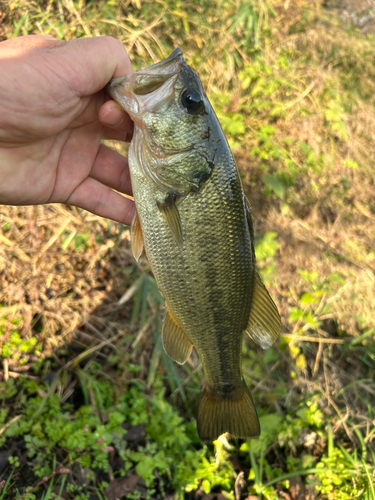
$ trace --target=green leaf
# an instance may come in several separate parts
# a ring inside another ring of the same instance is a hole
[[[344,111],[342,107],[342,106],[337,103],[333,102],[332,101],[329,105],[328,109],[326,109],[325,116],[327,121],[330,122],[337,122],[341,121],[344,115]]]
[[[289,316],[289,320],[291,323],[295,323],[296,322],[303,316],[304,312],[304,311],[296,307],[292,307]]]
[[[271,189],[278,197],[282,199],[284,197],[285,193],[285,185],[281,182],[277,176],[271,175],[265,175],[264,177],[264,181],[267,187]]]
[[[245,132],[245,123],[244,118],[241,114],[237,113],[228,114],[220,115],[220,120],[222,128],[223,128],[224,132],[233,136],[243,135]]]
[[[258,241],[255,245],[255,251],[258,260],[264,260],[268,257],[273,257],[276,251],[280,246],[276,239],[279,235],[275,232],[268,232],[264,234],[262,239]]]
[[[358,163],[355,161],[350,159],[346,159],[343,161],[343,165],[350,168],[354,170],[358,168]]]
[[[301,306],[306,306],[313,303],[318,301],[318,299],[311,294],[307,292],[301,296],[300,301]]]

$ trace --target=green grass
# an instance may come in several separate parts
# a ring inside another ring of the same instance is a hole
[[[194,417],[203,371],[195,353],[184,366],[178,366],[165,355],[160,338],[163,301],[144,257],[136,265],[129,253],[129,229],[73,208],[55,207],[23,208],[0,207],[1,268],[3,288],[0,292],[0,342],[3,376],[0,386],[0,438],[1,454],[0,499],[53,500],[62,498],[114,500],[121,485],[128,498],[162,498],[173,496],[189,499],[211,493],[214,498],[238,499],[239,472],[244,473],[243,497],[253,495],[269,500],[296,498],[298,488],[303,498],[328,500],[375,499],[375,410],[375,333],[373,322],[375,279],[374,129],[374,38],[342,23],[335,13],[309,3],[262,0],[253,5],[244,1],[196,2],[28,1],[11,1],[0,34],[4,39],[37,32],[63,39],[109,34],[122,40],[136,69],[157,61],[179,45],[190,64],[198,71],[233,150],[243,183],[253,207],[258,267],[282,314],[283,333],[276,345],[263,353],[246,337],[243,346],[243,371],[255,399],[262,427],[260,439],[251,441],[219,439],[214,445],[202,445],[197,436]],[[40,248],[56,234],[58,238],[41,260]]]

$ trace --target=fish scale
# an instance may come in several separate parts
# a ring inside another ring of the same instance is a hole
[[[137,214],[132,225],[133,252],[138,259],[143,244],[158,286],[165,299],[166,305],[162,336],[164,348],[170,357],[181,364],[185,362],[194,346],[202,363],[205,379],[197,410],[198,432],[202,440],[212,441],[225,431],[242,438],[258,437],[260,432],[259,422],[250,392],[243,378],[241,355],[242,339],[244,330],[264,349],[276,340],[280,330],[280,319],[276,307],[256,272],[252,238],[253,232],[250,211],[228,144],[196,73],[186,64],[179,48],[164,61],[128,76],[112,80],[107,89],[110,94],[130,115],[136,124],[129,152],[129,165]]]

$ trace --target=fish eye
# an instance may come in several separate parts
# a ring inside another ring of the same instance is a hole
[[[204,103],[202,94],[198,90],[194,88],[186,88],[182,93],[180,98],[182,106],[191,114],[197,114],[204,109]]]

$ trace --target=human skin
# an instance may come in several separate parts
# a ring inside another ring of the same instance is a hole
[[[112,77],[122,76],[133,72],[127,53],[121,43],[112,37],[85,38],[68,41],[63,41],[44,36],[32,35],[8,40],[0,43],[0,204],[15,205],[29,205],[53,203],[63,203],[79,207],[101,216],[130,225],[134,212],[134,202],[115,191],[131,195],[130,177],[127,160],[120,154],[101,144],[101,139],[111,139],[129,142],[132,135],[133,125],[129,117],[106,93],[103,89]]]

